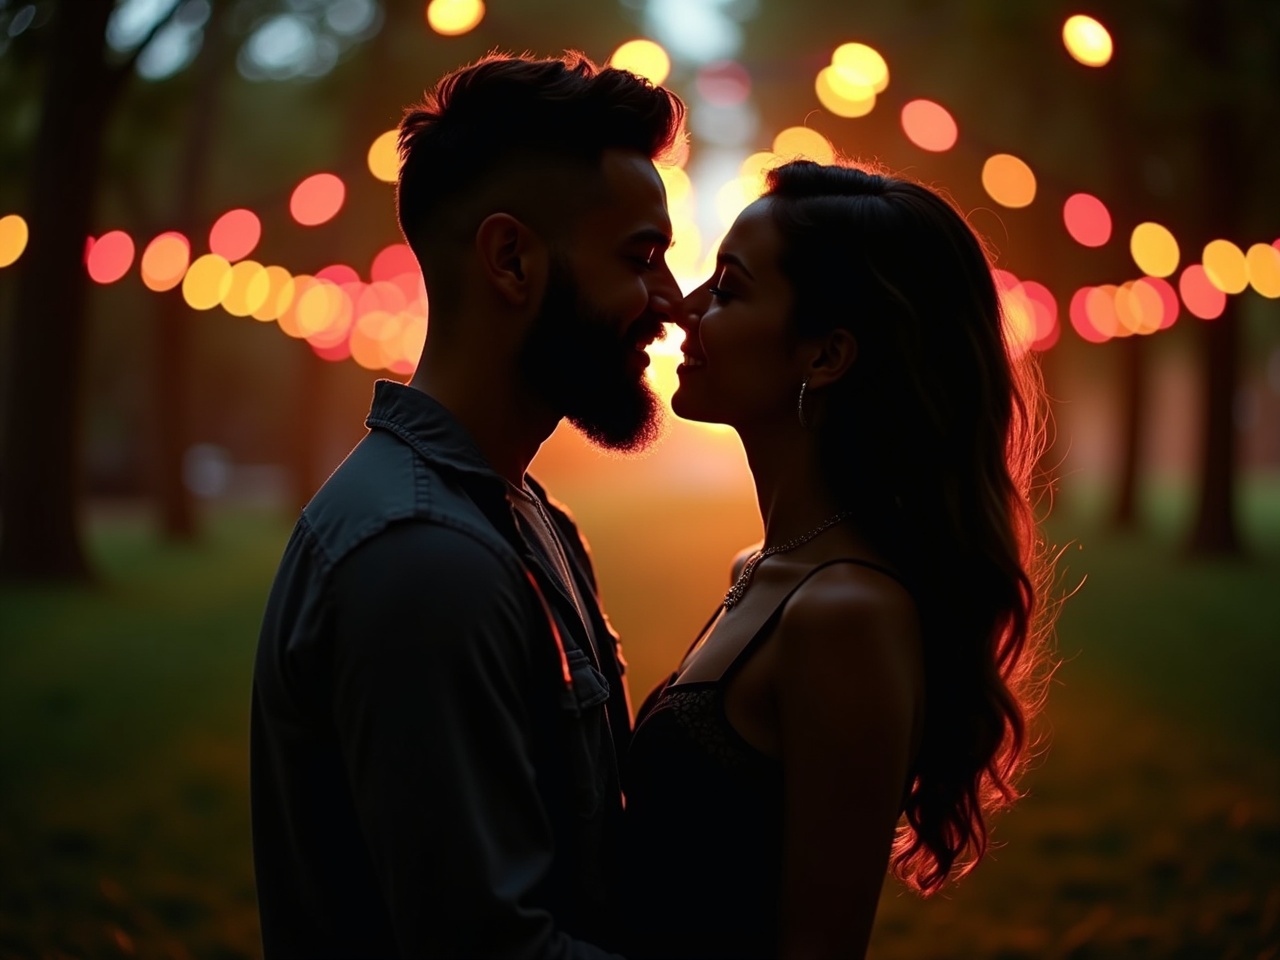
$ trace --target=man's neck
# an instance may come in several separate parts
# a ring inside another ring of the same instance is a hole
[[[409,385],[426,393],[446,408],[467,431],[481,454],[495,472],[516,486],[520,486],[530,463],[542,444],[558,425],[560,418],[546,409],[544,404],[532,397],[521,387],[517,372],[488,364],[482,372],[450,357],[447,361],[425,355]]]

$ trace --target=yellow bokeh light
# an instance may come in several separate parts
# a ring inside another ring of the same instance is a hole
[[[1020,208],[1028,206],[1033,202],[1036,192],[1036,182],[1035,177],[1029,166],[1022,160],[1010,154],[997,154],[987,158],[982,171],[982,183],[987,192],[997,203],[1010,208]]]
[[[773,153],[783,160],[802,159],[812,160],[822,164],[831,164],[835,158],[835,149],[824,135],[815,130],[805,127],[793,126],[782,130],[773,140]]]
[[[1256,292],[1267,298],[1280,298],[1280,251],[1273,244],[1257,243],[1250,247],[1246,257],[1246,262],[1250,283]]]
[[[398,178],[400,159],[398,151],[398,130],[391,129],[378,136],[371,145],[367,155],[367,164],[374,177],[383,182],[394,183]]]
[[[740,177],[754,184],[757,193],[763,193],[766,188],[766,175],[769,170],[781,163],[782,159],[770,151],[761,151],[750,154],[740,165]]]
[[[298,307],[309,291],[322,282],[313,276],[306,274],[300,274],[293,277],[286,286],[286,292],[282,292],[282,299],[287,298],[287,304],[280,312],[277,319],[279,328],[288,336],[299,339],[303,338],[305,334],[300,323]]]
[[[267,293],[259,307],[251,311],[250,315],[256,320],[264,322],[275,321],[291,304],[295,291],[292,274],[282,266],[273,265],[265,267],[264,274],[267,285]]]
[[[1180,257],[1180,251],[1176,240],[1170,231],[1162,225],[1152,222],[1144,222],[1135,227],[1131,235],[1130,250],[1135,263],[1143,273],[1155,277],[1169,277],[1177,268]]]
[[[669,74],[671,65],[670,59],[664,48],[655,42],[647,39],[635,39],[624,43],[617,48],[609,60],[608,65],[615,68],[629,71],[650,81],[655,85],[663,83]]]
[[[876,96],[873,88],[853,82],[847,74],[842,74],[839,69],[833,66],[827,66],[820,71],[815,81],[815,91],[821,104],[830,112],[843,118],[855,118],[865,116],[875,108]]]
[[[222,306],[229,314],[239,317],[247,317],[256,310],[262,307],[271,291],[271,282],[264,267],[253,260],[241,260],[230,269],[231,281],[228,289],[222,300]]]
[[[876,93],[881,93],[888,87],[889,75],[887,64],[878,51],[862,43],[845,43],[837,48],[832,57],[832,65],[837,68],[841,75],[860,86],[869,87]]]
[[[426,16],[429,26],[436,32],[445,36],[457,36],[470,32],[483,20],[485,13],[485,4],[479,0],[431,0],[426,9]]]
[[[1075,15],[1068,18],[1063,27],[1063,41],[1070,55],[1084,66],[1101,67],[1111,60],[1113,53],[1113,41],[1108,31],[1099,21],[1084,15]]]
[[[223,257],[210,253],[197,258],[188,269],[183,280],[182,289],[184,299],[193,309],[208,310],[220,304],[226,296],[232,283],[231,264]]]
[[[7,267],[16,261],[23,253],[27,245],[29,237],[28,226],[24,218],[16,214],[10,214],[0,219],[0,267]]]
[[[1212,284],[1224,293],[1237,294],[1243,291],[1249,284],[1249,276],[1245,256],[1238,246],[1227,240],[1219,239],[1211,242],[1205,246],[1202,257],[1202,262],[1207,276]]]
[[[385,363],[381,342],[390,333],[398,332],[399,324],[394,315],[385,311],[374,310],[361,315],[354,324],[350,333],[349,345],[353,359],[361,366],[370,370],[380,370]]]
[[[673,217],[684,211],[692,204],[692,182],[686,171],[678,166],[666,165],[657,165],[657,170],[663,182],[666,191],[668,208]]]

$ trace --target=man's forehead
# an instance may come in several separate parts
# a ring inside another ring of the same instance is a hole
[[[623,237],[647,235],[669,239],[671,232],[664,185],[652,162],[643,154],[637,151],[612,149],[604,152],[601,162],[601,172],[605,188],[601,203],[588,211],[585,219],[598,229],[608,229]]]

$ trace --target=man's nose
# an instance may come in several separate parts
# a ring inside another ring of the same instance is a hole
[[[650,311],[661,317],[664,323],[678,322],[683,298],[679,286],[669,268],[664,264],[661,269],[654,271],[649,287]]]

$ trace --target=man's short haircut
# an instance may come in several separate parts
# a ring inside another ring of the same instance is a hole
[[[420,102],[407,110],[399,128],[400,170],[397,191],[397,215],[402,232],[420,262],[433,297],[456,275],[454,257],[486,216],[498,211],[529,219],[534,229],[555,229],[558,222],[577,218],[573,202],[589,195],[606,149],[634,150],[655,161],[672,150],[681,136],[684,106],[677,96],[625,70],[598,67],[583,54],[572,51],[553,59],[493,54],[444,76]]]

